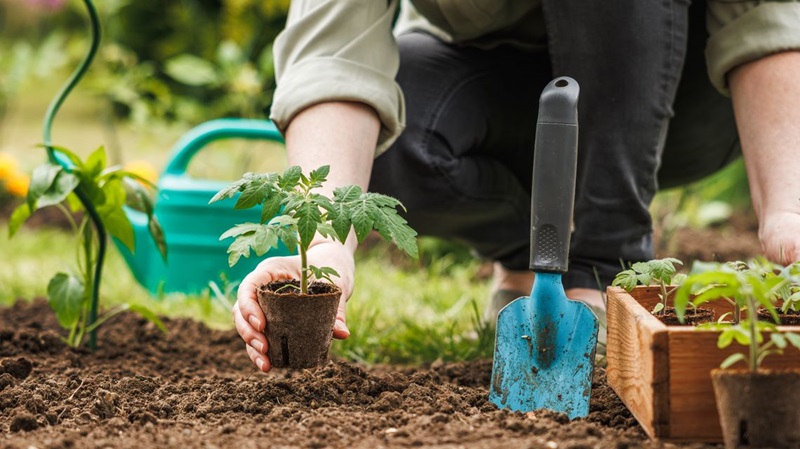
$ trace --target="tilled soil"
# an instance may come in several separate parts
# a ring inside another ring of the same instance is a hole
[[[675,447],[648,440],[608,385],[603,370],[596,369],[590,417],[570,422],[564,415],[544,410],[525,414],[499,410],[487,400],[491,363],[487,361],[453,364],[436,363],[426,368],[385,366],[367,367],[339,360],[315,371],[277,371],[264,375],[253,370],[235,331],[215,331],[189,320],[164,320],[170,332],[165,336],[151,324],[133,315],[118,316],[100,332],[101,348],[94,352],[68,349],[59,339],[60,331],[45,301],[21,302],[0,312],[0,448],[134,448],[138,449],[182,447],[219,448],[304,447],[380,448],[385,447],[493,448],[650,448]],[[713,447],[696,444],[695,448]]]

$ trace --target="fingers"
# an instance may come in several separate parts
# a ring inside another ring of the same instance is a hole
[[[272,366],[268,358],[264,355],[247,344],[246,350],[252,362],[257,366],[259,370],[263,372],[267,372],[271,370]]]
[[[255,327],[245,320],[238,306],[238,301],[233,310],[234,322],[238,333],[247,345],[247,353],[253,363],[262,371],[266,372],[272,367],[266,355],[268,344],[262,328]]]
[[[767,216],[760,225],[759,236],[765,256],[771,260],[783,265],[787,265],[800,260],[800,214],[788,213],[782,213]]]
[[[337,313],[336,319],[333,330],[333,338],[340,339],[345,339],[350,336],[350,332],[346,324],[346,298],[342,297],[340,301]]]

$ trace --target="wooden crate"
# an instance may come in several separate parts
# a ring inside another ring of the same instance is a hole
[[[608,307],[607,376],[610,384],[650,437],[670,441],[722,442],[722,438],[710,374],[727,356],[745,349],[735,343],[725,350],[717,349],[718,332],[697,330],[690,327],[666,326],[649,312],[658,301],[659,289],[654,287],[637,287],[630,293],[618,287],[608,287]],[[770,356],[765,360],[764,368],[800,367],[800,351],[789,348],[783,356]],[[719,315],[731,309],[720,302],[710,304]],[[800,326],[781,326],[780,329],[800,332]]]

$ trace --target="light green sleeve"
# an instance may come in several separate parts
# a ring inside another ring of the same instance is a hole
[[[800,50],[800,1],[726,0],[710,0],[708,4],[707,26],[710,34],[706,49],[709,76],[713,85],[723,94],[730,95],[727,82],[727,74],[736,67],[774,53],[793,50]]]
[[[331,101],[351,101],[364,103],[375,109],[382,123],[377,148],[378,154],[386,149],[403,130],[405,118],[404,102],[401,90],[394,80],[399,64],[399,56],[396,43],[392,34],[392,23],[398,0],[292,0],[286,27],[277,38],[274,45],[274,55],[277,86],[271,111],[271,118],[283,132],[294,117],[303,110],[315,104]]]

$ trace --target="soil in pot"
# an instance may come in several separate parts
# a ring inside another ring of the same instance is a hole
[[[700,307],[692,310],[692,309],[687,310],[685,317],[685,321],[681,323],[678,318],[673,307],[667,307],[663,310],[663,314],[660,312],[653,315],[666,325],[674,326],[696,326],[700,324],[714,322],[714,311],[710,309]]]
[[[800,409],[797,405],[800,401],[800,371],[789,370],[777,371],[761,370],[755,373],[744,370],[713,370],[712,376],[717,403],[726,449],[741,448],[800,448]]]
[[[790,310],[784,313],[778,309],[779,324],[784,325],[800,325],[800,311],[794,311]],[[758,309],[758,316],[759,320],[774,322],[772,315],[765,309]]]
[[[298,280],[282,280],[263,285],[258,289],[258,300],[266,319],[265,335],[268,341],[268,356],[273,367],[284,368],[312,368],[326,364],[341,293],[340,289],[333,284],[322,282],[313,282],[309,287],[307,295],[301,295]]]

